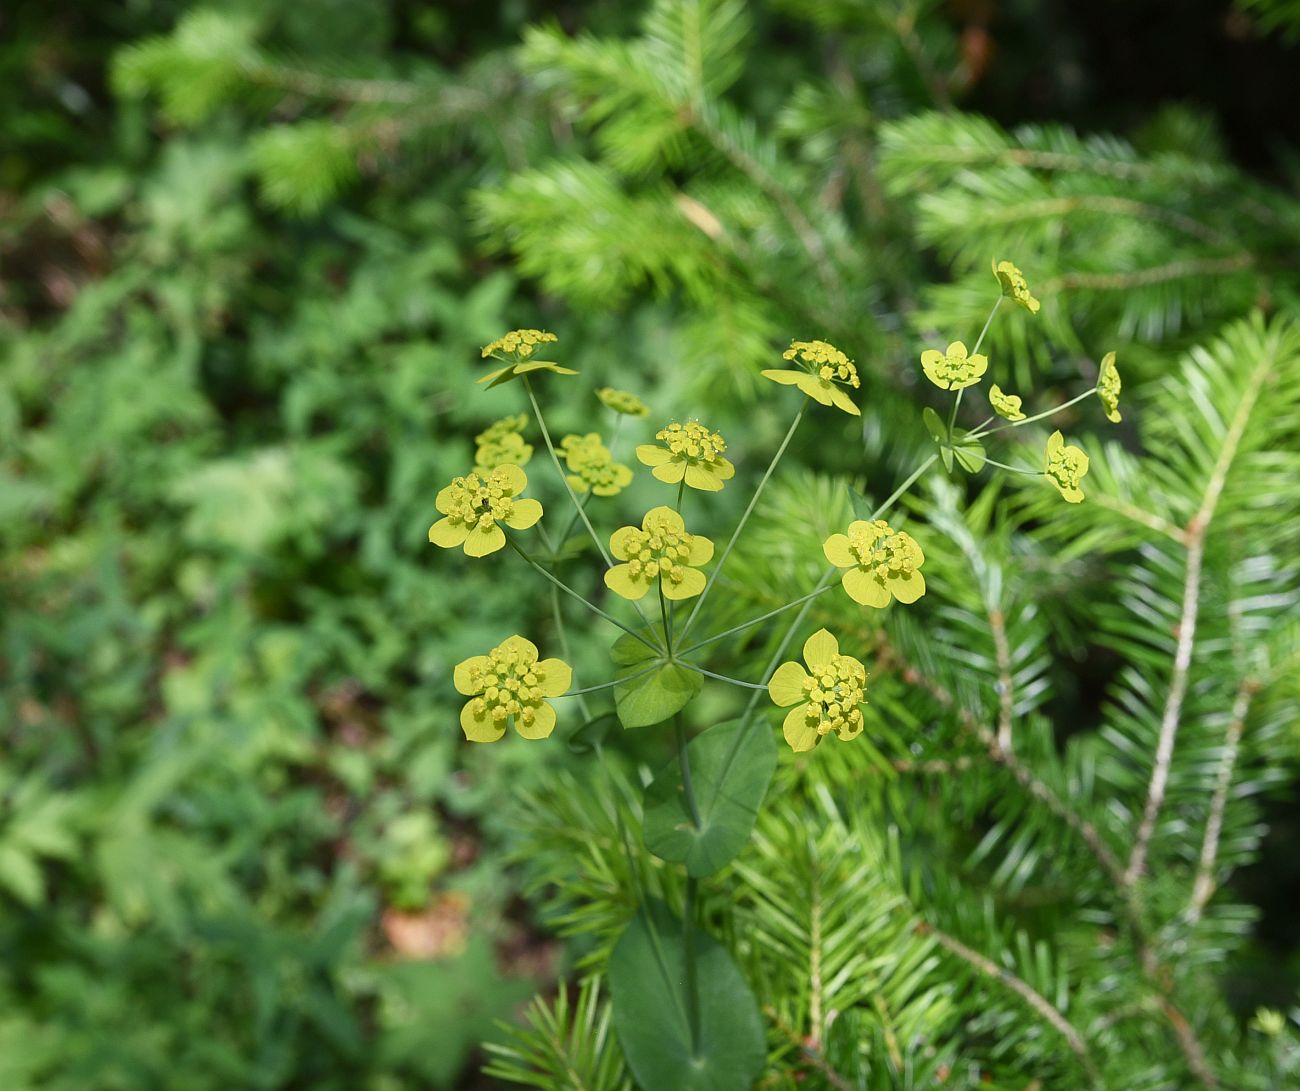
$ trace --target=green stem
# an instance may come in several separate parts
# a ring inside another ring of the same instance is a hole
[[[687,1004],[692,1043],[692,1055],[698,1055],[700,1043],[700,1021],[696,956],[694,937],[694,915],[698,880],[688,876],[685,889],[683,909],[683,942],[686,977]]]
[[[670,659],[672,658],[672,629],[669,617],[667,603],[660,583],[658,594],[663,631],[665,652]]]
[[[664,650],[649,640],[643,635],[607,613],[568,586],[539,564],[521,548],[511,535],[506,534],[507,542],[526,562],[554,585],[582,603],[594,613],[620,628],[658,654]]]
[[[1044,476],[1044,471],[1028,470],[1000,462],[986,457],[986,463],[999,468],[1023,475],[1030,476]]]
[[[806,410],[808,403],[807,399],[801,399],[801,405],[792,423],[756,489],[736,528],[708,579],[705,588],[696,602],[684,625],[681,637],[685,639],[719,575],[756,505],[767,483],[789,444]]]
[[[1055,415],[1095,394],[1096,390],[1092,388],[1053,408],[1017,421],[1010,421],[984,432],[979,432],[969,438],[979,439],[989,435],[995,434],[1006,429],[1021,427]]]
[[[803,603],[809,599],[820,595],[831,589],[832,585],[828,585],[818,590],[810,593],[785,604],[771,611],[742,623],[715,635],[708,637],[681,651],[682,656],[688,655],[712,643],[716,642],[743,630],[758,624]]]
[[[563,658],[567,662],[572,662],[571,654],[559,598],[559,590],[553,582],[549,588],[551,601],[552,613],[557,632],[557,636]],[[578,707],[585,720],[590,718],[590,713],[586,701],[579,697]],[[580,690],[570,695],[576,696],[586,691]]]
[[[677,665],[701,675],[744,688],[755,690],[765,690],[766,686],[747,682],[707,670],[692,663],[677,658]]]
[[[971,352],[972,356],[977,354],[996,314],[1005,297],[1000,294],[994,304]]]
[[[873,511],[868,521],[873,521],[881,517],[922,475],[939,457],[937,452],[932,454],[918,466],[908,478],[882,503]]]
[[[572,697],[579,697],[586,694],[597,692],[631,682],[646,675],[653,673],[660,668],[661,664],[657,660],[654,665],[633,675],[577,690],[572,690],[560,695],[559,698]]]

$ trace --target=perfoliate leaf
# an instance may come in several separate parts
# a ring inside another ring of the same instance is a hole
[[[614,687],[617,714],[626,729],[661,723],[679,711],[701,691],[702,676],[670,662],[629,634],[617,640],[611,651],[618,678],[627,680]]]

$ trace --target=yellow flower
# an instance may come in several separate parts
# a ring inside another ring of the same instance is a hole
[[[1022,399],[1018,396],[1004,393],[997,384],[993,384],[990,389],[988,395],[991,406],[998,415],[1010,421],[1024,420],[1025,416],[1021,409]]]
[[[978,383],[988,367],[987,357],[981,354],[968,356],[966,346],[960,340],[949,344],[945,354],[933,349],[923,351],[920,358],[924,373],[936,386],[946,390],[958,390]]]
[[[561,696],[569,687],[573,678],[570,666],[558,658],[538,659],[538,648],[527,639],[514,634],[488,654],[470,657],[455,667],[453,681],[458,692],[471,698],[463,707],[459,720],[466,737],[471,742],[493,742],[501,739],[510,720],[520,735],[527,739],[542,739],[550,735],[556,722],[556,713],[546,699]]]
[[[633,480],[632,470],[627,466],[614,461],[610,451],[601,442],[598,433],[590,433],[584,436],[574,434],[565,436],[561,442],[560,453],[572,473],[566,478],[575,492],[584,493],[589,489],[597,496],[614,496]]]
[[[539,345],[557,342],[557,336],[548,332],[531,329],[513,330],[482,348],[481,358],[492,358],[504,362],[507,366],[493,371],[476,381],[494,386],[533,371],[544,370],[567,375],[577,374],[574,370],[560,366],[552,361],[532,360],[533,355]]]
[[[1040,303],[1031,293],[1024,275],[1015,265],[1008,261],[993,262],[993,272],[1000,284],[1003,296],[1010,298],[1033,314],[1037,314],[1040,308]]]
[[[1098,383],[1098,394],[1103,404],[1107,418],[1113,423],[1119,423],[1122,418],[1118,409],[1121,381],[1115,362],[1115,352],[1107,352],[1101,362]]]
[[[654,436],[663,446],[652,444],[639,445],[636,449],[637,460],[652,468],[653,476],[666,483],[675,484],[684,480],[687,486],[704,491],[720,491],[725,481],[734,477],[735,466],[721,454],[727,449],[723,437],[694,420],[683,425],[674,421]]]
[[[1089,458],[1079,447],[1065,445],[1062,434],[1059,430],[1051,435],[1047,443],[1045,457],[1045,473],[1067,501],[1077,503],[1084,499],[1084,494],[1079,486],[1082,477],[1088,472]]]
[[[607,586],[618,595],[634,601],[642,598],[658,579],[664,597],[673,600],[687,599],[700,594],[707,583],[704,574],[695,567],[708,562],[714,554],[714,545],[708,538],[687,533],[682,517],[670,507],[660,505],[644,515],[641,530],[631,526],[622,527],[611,536],[610,549],[613,556],[623,563],[614,566],[605,573],[604,579]]]
[[[836,407],[853,415],[860,415],[860,411],[845,391],[835,384],[847,385],[855,389],[861,386],[856,367],[843,352],[827,342],[817,340],[812,342],[792,341],[790,348],[783,353],[783,359],[795,362],[801,370],[769,369],[762,371],[763,376],[778,384],[795,386],[819,404]]]
[[[519,434],[527,424],[527,415],[521,414],[503,418],[495,422],[475,437],[476,449],[475,472],[484,477],[493,469],[502,465],[526,465],[531,458],[534,450]]]
[[[769,695],[778,707],[794,706],[786,716],[783,725],[783,736],[794,751],[812,750],[826,734],[833,732],[843,741],[851,740],[862,732],[864,724],[860,706],[865,702],[866,670],[862,663],[853,657],[840,654],[836,639],[824,628],[811,635],[804,646],[803,655],[808,671],[794,661],[783,663],[773,675],[768,685]]]
[[[832,534],[823,545],[825,556],[835,566],[846,569],[842,578],[843,587],[850,597],[860,604],[880,608],[887,606],[892,597],[905,604],[914,603],[925,591],[925,580],[919,570],[925,559],[921,548],[911,536],[903,532],[895,532],[884,519],[871,522],[856,520],[849,525],[847,534]]]
[[[542,516],[542,505],[534,499],[518,497],[527,484],[526,473],[517,465],[502,465],[481,476],[477,472],[456,478],[436,495],[435,506],[445,517],[431,526],[428,536],[431,543],[444,548],[452,548],[463,545],[466,554],[473,557],[484,556],[505,547],[506,537],[498,522],[518,531],[532,527]]]
[[[596,394],[599,400],[607,407],[617,413],[635,417],[645,417],[649,415],[650,411],[648,406],[632,393],[608,387],[598,388]]]

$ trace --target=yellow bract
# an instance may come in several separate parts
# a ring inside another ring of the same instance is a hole
[[[1079,483],[1088,470],[1089,458],[1079,447],[1065,445],[1062,434],[1058,429],[1048,439],[1045,455],[1045,473],[1067,501],[1077,503],[1085,499]]]
[[[948,344],[946,352],[931,349],[922,352],[920,360],[925,375],[936,385],[945,390],[958,390],[978,383],[989,366],[987,357],[981,354],[968,355],[966,347],[960,340]]]
[[[1033,314],[1037,314],[1040,308],[1040,303],[1031,293],[1024,275],[1015,265],[1008,261],[993,262],[993,273],[999,282],[1003,295],[1011,299]]]
[[[856,367],[843,352],[830,343],[818,340],[809,342],[793,341],[783,355],[783,359],[795,362],[801,370],[767,369],[761,373],[765,378],[782,385],[792,385],[820,404],[835,407],[853,415],[860,415],[860,411],[846,392],[837,383],[857,389],[861,384]]]
[[[444,548],[463,547],[466,554],[473,557],[484,556],[505,547],[506,537],[498,522],[517,530],[527,529],[537,523],[543,512],[542,505],[534,499],[518,497],[527,484],[526,473],[516,465],[502,465],[483,475],[472,473],[455,479],[437,494],[435,506],[445,517],[431,526],[428,533],[430,542]]]
[[[481,353],[482,358],[493,358],[506,363],[506,367],[496,369],[476,381],[494,386],[531,372],[542,370],[568,375],[577,374],[575,370],[563,367],[551,361],[532,360],[533,355],[539,345],[558,342],[557,335],[548,332],[532,329],[518,329],[511,332],[483,347]]]
[[[1119,423],[1122,418],[1118,409],[1119,399],[1122,384],[1115,362],[1116,355],[1113,351],[1106,353],[1101,362],[1098,383],[1098,394],[1103,404],[1107,418],[1113,423]]]
[[[925,591],[925,580],[919,569],[924,562],[923,551],[908,533],[894,531],[884,519],[868,522],[859,520],[851,523],[846,534],[832,534],[823,545],[824,554],[833,565],[846,570],[842,578],[843,587],[850,597],[862,605],[883,609],[894,598],[905,604],[914,603]]]
[[[560,453],[572,473],[566,477],[574,492],[582,493],[590,490],[595,496],[614,496],[629,484],[633,478],[632,470],[628,466],[615,462],[610,451],[602,443],[597,433],[589,433],[584,436],[573,434],[565,436],[561,442]]]
[[[695,567],[708,562],[714,554],[714,545],[708,538],[687,533],[682,517],[670,507],[660,505],[644,515],[641,528],[626,526],[614,532],[610,540],[610,550],[614,558],[624,562],[607,570],[604,577],[606,585],[617,594],[630,600],[640,600],[658,580],[664,598],[675,600],[691,598],[702,593],[706,583],[705,575]]]
[[[858,659],[840,654],[837,639],[823,628],[812,635],[804,645],[803,656],[808,670],[793,660],[782,664],[769,681],[768,690],[772,700],[779,707],[793,706],[782,724],[784,737],[794,751],[812,750],[825,735],[833,732],[843,741],[851,740],[863,732],[864,722],[860,706],[865,702],[866,669]]]
[[[637,460],[652,468],[653,476],[666,483],[675,484],[684,481],[687,486],[704,491],[719,491],[735,472],[734,465],[721,454],[727,449],[723,437],[695,420],[683,424],[673,422],[654,436],[663,446],[652,444],[639,445],[636,449]]]
[[[531,458],[534,448],[524,440],[520,433],[526,425],[528,419],[525,413],[501,418],[475,437],[476,453],[474,470],[483,477],[496,467],[503,465],[525,466]]]
[[[988,395],[991,406],[998,415],[1010,421],[1017,421],[1025,419],[1025,415],[1021,409],[1022,399],[1018,396],[1004,393],[996,383],[990,387]]]
[[[649,415],[650,411],[648,406],[632,393],[608,387],[596,389],[596,396],[605,406],[620,414],[637,417],[644,417]]]
[[[548,737],[556,723],[556,713],[546,699],[561,696],[569,687],[573,678],[570,666],[556,657],[538,661],[538,648],[523,636],[513,635],[486,655],[469,657],[455,668],[453,679],[457,691],[471,698],[462,709],[460,721],[467,740],[475,742],[493,742],[500,739],[511,720],[520,735],[530,740]]]

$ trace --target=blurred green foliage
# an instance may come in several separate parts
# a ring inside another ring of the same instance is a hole
[[[754,374],[783,338],[828,335],[859,357],[872,401],[860,444],[800,440],[795,455],[824,476],[789,481],[842,506],[844,474],[879,491],[925,442],[911,376],[915,345],[986,306],[989,249],[1004,248],[1051,287],[1040,327],[1013,319],[992,346],[1047,395],[1118,337],[1132,337],[1135,387],[1250,308],[1294,305],[1300,216],[1285,155],[1267,185],[1225,158],[1211,113],[1180,107],[1145,114],[1126,140],[950,111],[981,84],[980,21],[929,3],[783,0],[764,5],[257,3],[44,6],[19,0],[0,20],[0,502],[0,1086],[18,1091],[449,1087],[464,1077],[475,1045],[564,967],[523,903],[508,855],[523,798],[564,810],[564,748],[515,745],[468,751],[458,731],[450,666],[547,616],[545,595],[521,595],[517,575],[433,559],[425,538],[435,490],[470,464],[473,434],[516,402],[470,389],[480,346],[512,326],[556,328],[586,382],[633,387],[657,408],[735,425],[740,455],[765,449],[783,425],[751,401]],[[610,1088],[623,1080],[598,992],[589,980],[578,997],[528,1009],[540,1039],[497,1054],[502,1079],[565,1061]],[[1013,4],[1000,28],[1022,61],[1038,44]],[[534,895],[561,881],[564,859],[539,852],[530,876]],[[772,584],[799,567],[775,548],[746,562]],[[1054,588],[1053,626],[1083,625],[1078,593]],[[1287,3],[1255,3],[1271,28],[1295,26]],[[560,408],[559,427],[587,426],[587,406]],[[1269,986],[1272,1003],[1294,1000],[1294,976]],[[1087,720],[1096,705],[1057,678]],[[770,830],[751,869],[781,842]]]

